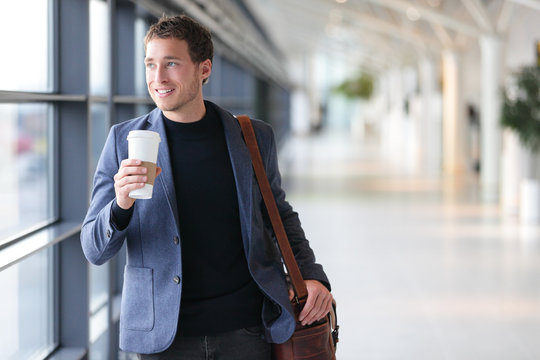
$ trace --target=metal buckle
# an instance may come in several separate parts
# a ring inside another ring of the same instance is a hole
[[[334,347],[337,347],[337,343],[339,342],[339,325],[336,325],[336,328],[331,332],[334,344]]]

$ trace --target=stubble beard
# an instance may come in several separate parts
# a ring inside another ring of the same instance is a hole
[[[192,103],[196,99],[198,95],[201,90],[202,85],[202,81],[199,81],[199,79],[196,79],[190,83],[185,92],[180,94],[180,97],[177,102],[168,106],[163,104],[159,105],[158,101],[154,100],[154,101],[160,110],[168,112],[175,112],[180,110],[188,104]],[[176,91],[180,91],[177,87]]]

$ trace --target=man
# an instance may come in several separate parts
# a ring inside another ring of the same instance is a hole
[[[138,353],[140,359],[270,359],[270,343],[283,343],[293,334],[295,323],[282,265],[251,165],[251,160],[237,121],[231,114],[214,104],[203,100],[202,87],[212,72],[213,47],[210,33],[191,18],[185,16],[163,17],[149,29],[145,39],[147,89],[158,107],[148,114],[112,127],[97,167],[91,204],[81,230],[81,243],[86,256],[93,264],[104,264],[127,242],[127,259],[120,317],[120,346],[123,350]],[[252,121],[273,192],[292,247],[308,289],[307,303],[299,318],[307,325],[325,316],[331,308],[330,285],[320,265],[316,263],[297,216],[285,199],[281,184],[272,129],[262,121]],[[146,170],[138,159],[127,159],[127,136],[130,130],[151,130],[160,133],[157,177],[154,184],[152,199],[136,201],[128,196],[129,192],[142,187],[146,180]]]

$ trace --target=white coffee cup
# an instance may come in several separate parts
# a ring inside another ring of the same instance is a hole
[[[134,190],[129,193],[129,197],[136,199],[148,199],[152,198],[153,186],[155,175],[157,159],[160,141],[161,141],[159,133],[153,131],[143,130],[134,130],[129,132],[127,139],[128,141],[128,155],[129,159],[137,159],[143,162],[142,166],[146,167],[148,170],[146,175],[148,180],[144,187],[139,189]]]

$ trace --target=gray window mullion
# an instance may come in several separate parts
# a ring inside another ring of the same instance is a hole
[[[11,103],[34,102],[61,102],[59,101],[83,102],[87,100],[87,96],[83,94],[69,94],[71,95],[64,94],[42,93],[31,92],[9,91],[4,91],[0,90],[0,103]]]

